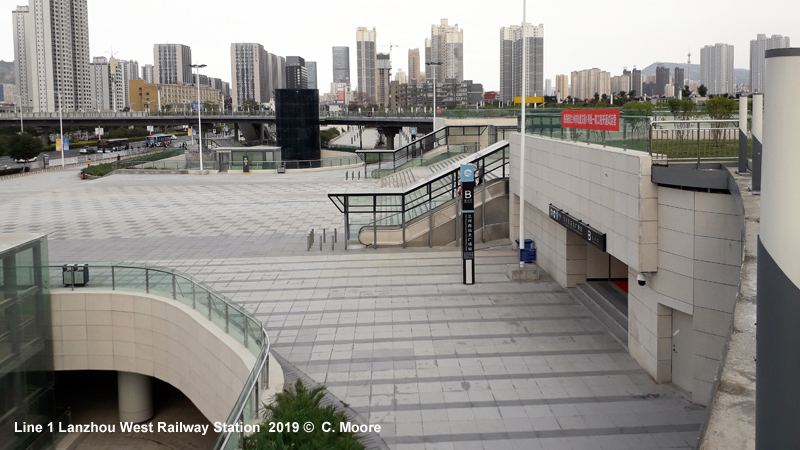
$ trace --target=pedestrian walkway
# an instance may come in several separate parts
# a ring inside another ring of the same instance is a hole
[[[162,175],[115,175],[94,181],[79,180],[74,169],[5,182],[0,193],[0,232],[48,232],[51,261],[88,262],[136,262],[170,267],[194,276],[256,314],[269,330],[274,351],[353,408],[368,423],[382,425],[381,435],[391,449],[693,449],[707,411],[684,400],[667,385],[656,385],[592,315],[548,277],[537,283],[511,283],[505,275],[507,265],[515,263],[516,255],[505,242],[488,243],[476,252],[476,285],[462,285],[460,249],[366,249],[343,251],[343,245],[308,251],[306,237],[310,228],[342,229],[343,217],[325,195],[328,189],[344,183],[344,171],[285,174],[265,177]]]

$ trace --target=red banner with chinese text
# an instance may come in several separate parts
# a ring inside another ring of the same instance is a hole
[[[598,130],[613,131],[619,131],[620,114],[618,109],[606,109],[602,110],[562,110],[561,124],[563,128],[574,128]]]

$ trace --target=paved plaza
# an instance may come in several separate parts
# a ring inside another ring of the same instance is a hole
[[[517,255],[508,246],[493,242],[477,250],[476,286],[461,285],[460,249],[342,249],[342,216],[326,196],[327,189],[346,183],[343,171],[253,175],[113,175],[97,180],[80,180],[74,169],[0,181],[0,232],[39,232],[49,235],[50,262],[124,262],[165,266],[190,274],[244,306],[264,322],[276,352],[353,408],[368,423],[382,425],[381,436],[392,449],[600,449],[693,449],[707,410],[685,400],[668,385],[656,385],[589,312],[548,276],[538,283],[510,283],[504,271]],[[330,241],[307,252],[306,235],[310,229],[338,228],[340,241],[332,251]]]

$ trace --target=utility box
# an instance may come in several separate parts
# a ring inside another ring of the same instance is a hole
[[[89,268],[88,264],[75,264],[71,265],[66,265],[62,266],[62,272],[63,284],[66,286],[86,286],[89,281]]]
[[[277,165],[277,173],[281,174],[286,172],[285,163],[281,162],[280,161]]]

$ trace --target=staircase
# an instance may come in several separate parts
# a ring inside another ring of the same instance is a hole
[[[624,295],[610,287],[605,285],[605,282],[591,282],[584,284],[580,284],[573,288],[568,288],[569,293],[589,310],[608,330],[614,338],[626,348],[628,347],[628,332],[627,299]]]
[[[438,162],[429,166],[430,172],[435,174],[447,168],[457,162],[471,155],[467,153],[463,153],[455,156],[446,160]]]

